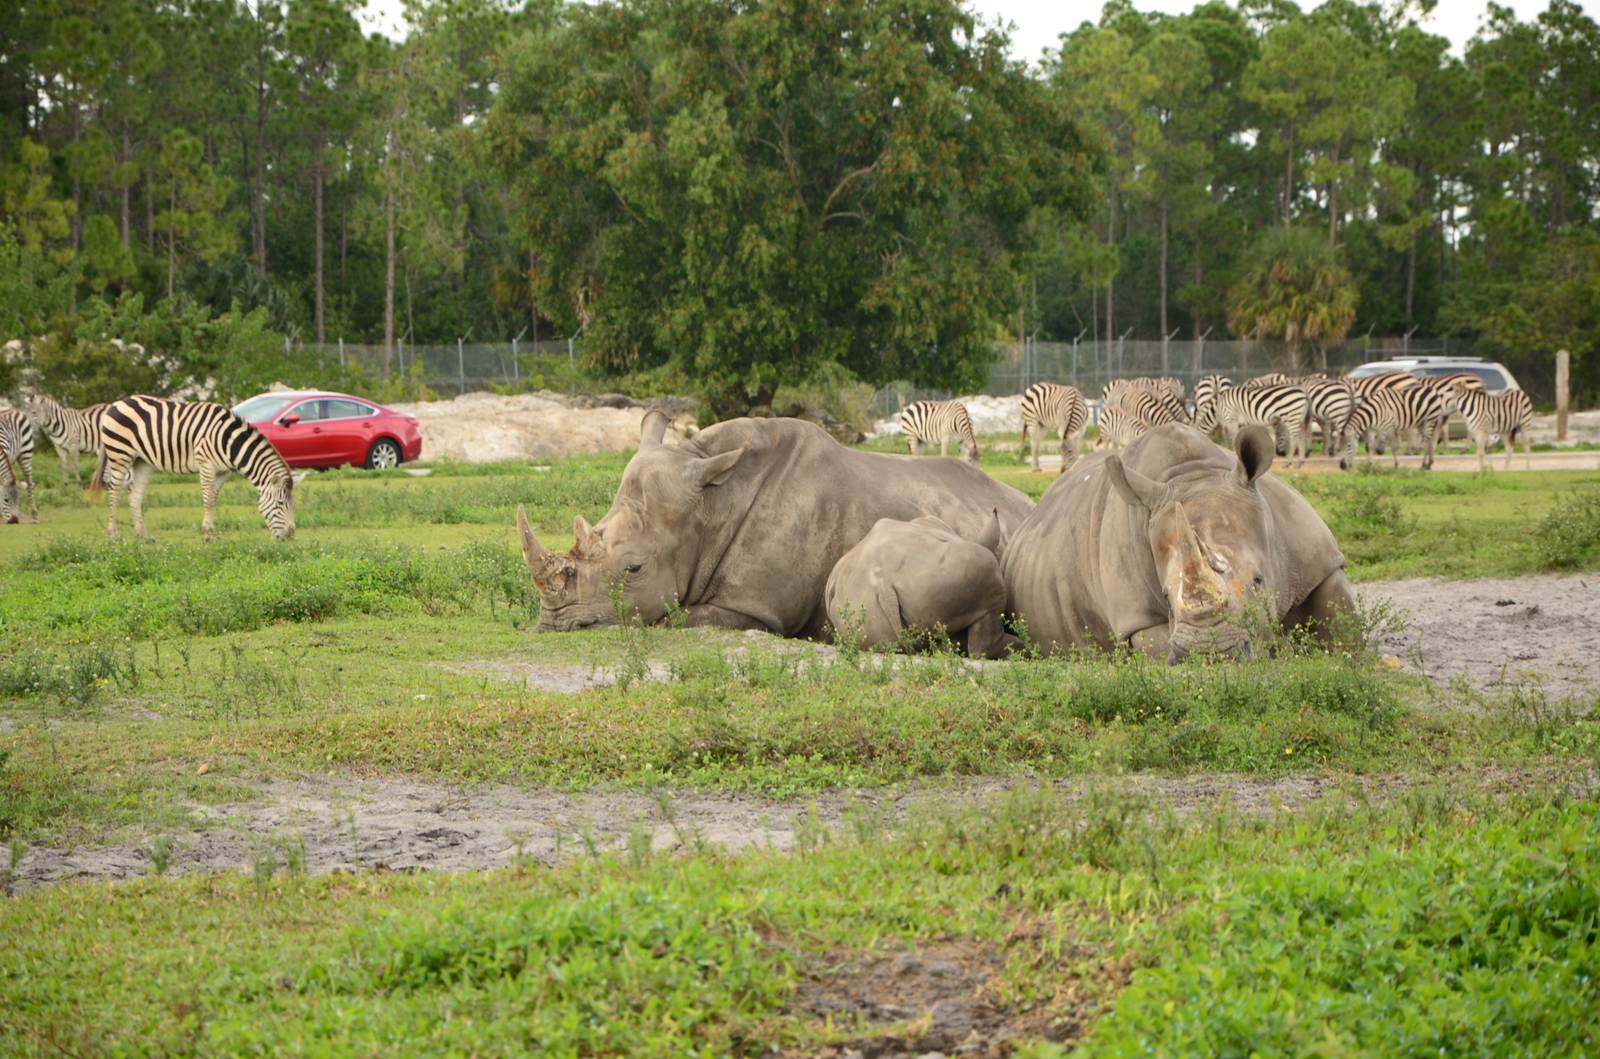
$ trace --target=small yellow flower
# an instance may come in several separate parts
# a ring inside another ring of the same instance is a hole
[[[1294,752],[1292,747],[1286,747],[1284,751],[1286,755],[1290,755]]]

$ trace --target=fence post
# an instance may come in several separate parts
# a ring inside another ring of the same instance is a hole
[[[339,361],[341,368],[345,367],[346,363],[346,358],[343,339],[342,336],[338,339]]]
[[[458,336],[458,373],[459,385],[458,394],[465,395],[464,352],[463,339]]]
[[[1567,425],[1569,408],[1570,362],[1570,351],[1563,349],[1556,353],[1555,399],[1556,403],[1556,437],[1558,441],[1565,441],[1567,436]]]

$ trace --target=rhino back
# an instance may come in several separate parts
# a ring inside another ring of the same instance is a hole
[[[935,515],[966,540],[982,535],[996,507],[1008,533],[1020,527],[1033,506],[1027,497],[960,460],[863,452],[842,446],[818,426],[791,419],[746,419],[724,422],[699,433],[688,445],[702,456],[713,456],[743,446],[747,452],[726,484],[707,491],[699,513],[688,602],[713,604],[757,617],[775,631],[789,636],[821,634],[825,621],[824,590],[832,567],[884,517],[908,522],[922,515]]]

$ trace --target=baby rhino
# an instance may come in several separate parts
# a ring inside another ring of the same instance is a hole
[[[973,657],[998,658],[1017,640],[1004,631],[1002,617],[1006,596],[1000,565],[1001,531],[997,515],[979,541],[966,541],[937,517],[925,516],[909,521],[879,519],[869,534],[835,564],[824,591],[828,616],[835,630],[858,630],[866,647],[897,642],[904,628],[925,634],[940,626]]]

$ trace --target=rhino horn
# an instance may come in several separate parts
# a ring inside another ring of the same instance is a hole
[[[652,409],[646,413],[641,422],[640,441],[639,447],[641,451],[661,445],[669,422],[668,417],[658,409]]]
[[[525,562],[536,587],[544,589],[550,560],[555,556],[537,538],[529,523],[523,506],[519,505],[517,515],[518,531]]]
[[[1178,532],[1181,569],[1178,597],[1173,603],[1176,610],[1189,614],[1198,614],[1212,611],[1227,599],[1226,588],[1213,565],[1212,559],[1196,532],[1181,501],[1175,504]]]
[[[1257,479],[1269,470],[1275,456],[1276,444],[1272,435],[1263,427],[1254,425],[1242,429],[1234,442],[1239,464],[1235,471],[1235,478],[1242,487],[1252,487]]]
[[[1113,455],[1107,459],[1105,466],[1113,486],[1128,504],[1153,510],[1160,506],[1166,487],[1139,472],[1125,466],[1119,457]]]
[[[1004,532],[998,514],[997,506],[990,511],[992,516],[976,543],[999,555],[1004,546]]]

